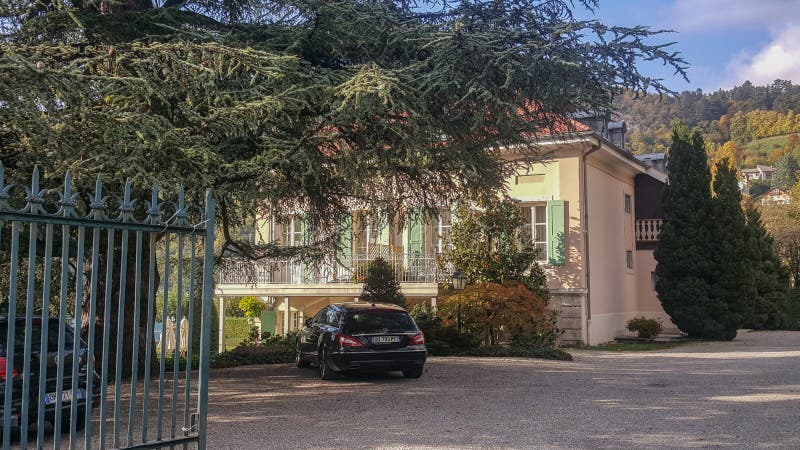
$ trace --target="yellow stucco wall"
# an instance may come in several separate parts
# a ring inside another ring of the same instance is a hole
[[[585,288],[585,276],[583,270],[583,240],[581,212],[581,147],[564,147],[555,154],[551,160],[541,163],[532,164],[517,170],[517,175],[510,177],[507,181],[510,196],[521,202],[544,202],[552,200],[562,200],[566,202],[565,237],[566,264],[559,266],[544,265],[548,280],[548,287],[553,290],[580,290]],[[541,175],[544,179],[539,182],[521,182],[520,177],[533,176]]]
[[[636,263],[637,273],[636,280],[637,286],[636,295],[639,313],[648,318],[662,319],[665,329],[671,329],[676,328],[669,317],[664,311],[662,307],[652,283],[651,275],[655,270],[657,263],[655,259],[653,250],[636,250]]]

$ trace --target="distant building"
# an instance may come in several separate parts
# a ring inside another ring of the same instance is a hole
[[[744,183],[748,183],[753,180],[757,180],[770,181],[775,171],[775,167],[761,165],[757,165],[755,168],[745,169],[741,169],[741,178]]]
[[[791,203],[791,198],[790,193],[778,188],[774,187],[760,197],[760,201],[762,205],[773,204],[786,205]]]
[[[756,165],[756,168],[741,169],[740,174],[739,187],[740,191],[744,194],[750,195],[750,185],[753,180],[767,181],[771,181],[775,171],[774,167],[762,165]]]
[[[636,158],[647,166],[652,168],[668,176],[666,153],[664,152],[659,152],[657,153],[651,153],[645,154],[635,155]]]

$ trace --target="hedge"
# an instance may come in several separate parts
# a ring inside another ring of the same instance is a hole
[[[229,317],[225,317],[225,329],[226,345],[227,343],[227,339],[237,339],[237,344],[239,343],[248,341],[250,336],[250,325],[247,318]]]

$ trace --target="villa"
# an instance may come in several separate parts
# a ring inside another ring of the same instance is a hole
[[[551,293],[550,307],[558,312],[563,343],[596,344],[606,342],[625,331],[625,323],[636,315],[669,320],[656,297],[653,250],[657,244],[662,217],[661,194],[666,178],[664,173],[639,160],[623,148],[625,126],[602,115],[575,116],[574,129],[568,133],[539,135],[538,144],[548,160],[522,166],[507,181],[508,193],[517,200],[526,218],[534,244],[539,248]],[[450,282],[451,270],[437,265],[437,255],[447,251],[453,214],[449,208],[442,208],[436,217],[425,217],[412,211],[405,217],[375,217],[361,211],[353,211],[351,218],[343,226],[343,249],[340,254],[314,265],[291,259],[275,260],[264,263],[236,262],[228,264],[216,282],[216,295],[223,306],[225,297],[258,296],[269,306],[262,316],[262,330],[283,333],[300,328],[305,320],[327,304],[353,300],[361,294],[364,271],[368,262],[378,257],[384,258],[393,266],[409,304],[428,301],[435,305],[440,296],[440,284]],[[304,225],[300,214],[279,221],[269,218],[259,219],[254,234],[256,242],[275,242],[287,246],[298,245],[304,239]],[[516,156],[510,150],[505,156],[512,159]]]

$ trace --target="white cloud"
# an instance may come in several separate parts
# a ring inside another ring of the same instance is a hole
[[[666,8],[663,12],[668,20],[670,27],[679,31],[690,32],[704,32],[722,30],[734,32],[736,27],[762,29],[766,26],[778,26],[796,24],[800,19],[800,0],[676,0],[673,5]]]
[[[790,80],[795,83],[800,83],[800,24],[784,28],[778,32],[774,33],[772,39],[768,44],[752,55],[741,54],[728,65],[728,76],[735,85],[747,80],[757,85],[769,84],[776,79]]]

